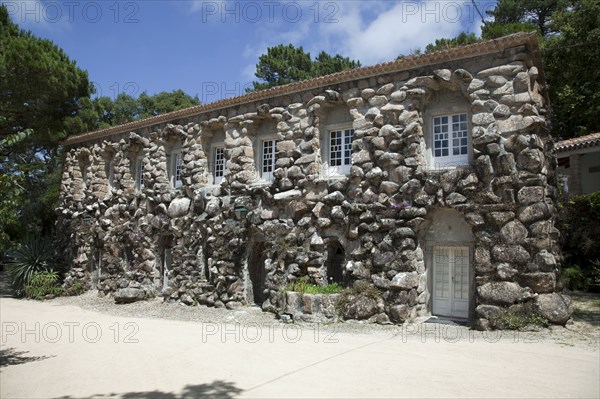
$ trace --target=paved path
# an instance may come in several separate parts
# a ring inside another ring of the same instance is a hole
[[[464,331],[441,325],[426,335],[411,327],[412,334],[389,334],[334,333],[330,330],[274,324],[262,326],[213,324],[154,319],[126,318],[88,311],[75,306],[0,298],[1,335],[0,398],[99,398],[114,397],[152,399],[165,398],[237,398],[336,397],[340,398],[397,397],[537,397],[600,397],[598,347],[559,345],[553,342],[529,342],[531,335],[506,333],[497,343],[494,336],[471,339],[466,335],[454,342],[456,331]]]

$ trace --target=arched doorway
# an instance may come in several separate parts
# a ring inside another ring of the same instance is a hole
[[[159,241],[158,253],[156,257],[156,266],[157,272],[155,282],[156,285],[159,289],[164,290],[169,286],[169,273],[172,268],[173,261],[172,250],[172,236],[163,236]]]
[[[431,210],[428,214],[423,233],[425,240],[426,252],[425,260],[427,269],[428,287],[430,295],[430,307],[432,315],[460,319],[468,319],[473,309],[473,249],[474,237],[470,227],[459,212],[451,209],[438,208]]]
[[[102,273],[102,252],[100,249],[96,249],[92,248],[91,253],[88,259],[89,265],[88,263],[88,267],[90,274],[90,283],[92,289],[97,289]]]
[[[248,258],[248,277],[250,281],[247,281],[246,294],[247,301],[260,305],[267,299],[264,293],[266,276],[265,263],[267,259],[266,250],[264,241],[257,241],[251,245]]]
[[[345,252],[344,248],[337,239],[328,239],[327,242],[327,257],[326,261],[327,273],[327,279],[328,283],[334,283],[343,284],[343,270],[345,263]]]

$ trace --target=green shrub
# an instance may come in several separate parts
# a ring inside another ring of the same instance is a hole
[[[596,259],[598,260],[592,261],[592,265],[590,273],[592,282],[592,284],[596,286],[596,287],[600,287],[600,259]]]
[[[332,294],[339,293],[343,288],[337,283],[333,283],[322,286],[317,285],[309,283],[307,277],[303,276],[293,282],[289,283],[285,288],[286,291],[290,291],[303,293],[310,294]]]
[[[562,276],[566,279],[566,284],[572,289],[591,290],[598,291],[600,287],[600,274],[597,263],[600,259],[600,191],[589,194],[571,197],[567,202],[562,204],[558,217],[557,226],[561,233],[561,241],[563,253],[568,263],[578,266],[567,267],[563,272]]]
[[[81,281],[77,280],[68,285],[64,291],[65,294],[69,296],[76,296],[80,295],[86,291],[86,287]]]
[[[561,275],[565,284],[569,289],[573,290],[577,290],[588,291],[591,281],[586,274],[579,265],[574,265],[563,268]]]
[[[31,276],[28,283],[23,286],[25,297],[38,300],[44,299],[48,295],[56,296],[61,295],[65,292],[59,283],[59,277],[57,272],[53,271],[41,271],[39,272],[34,272]]]
[[[490,318],[490,322],[493,327],[500,329],[518,330],[530,326],[546,327],[548,324],[547,320],[533,312],[527,312],[506,308],[507,309],[502,309],[495,315]]]
[[[13,288],[17,296],[22,296],[24,287],[30,280],[35,272],[51,271],[54,252],[54,249],[50,240],[43,237],[32,236],[27,238],[24,242],[12,248],[9,254],[9,260],[7,266]]]

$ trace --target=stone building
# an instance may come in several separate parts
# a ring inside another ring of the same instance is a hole
[[[558,164],[557,173],[562,184],[563,194],[565,197],[582,194],[589,194],[600,190],[600,132],[561,141],[555,143],[554,150]]]
[[[291,305],[283,287],[302,276],[319,285],[335,281],[345,286],[365,287],[371,296],[351,296],[342,313],[344,317],[398,323],[429,315],[467,320],[483,329],[501,308],[534,309],[554,323],[565,323],[572,310],[569,298],[559,294],[557,232],[553,223],[556,195],[555,164],[546,127],[547,102],[536,35],[518,34],[490,41],[343,72],[231,98],[72,137],[64,142],[66,152],[58,226],[64,255],[71,267],[66,284],[79,280],[122,301],[157,296],[186,303],[232,308],[256,302],[265,310],[282,313],[290,307],[310,315],[316,305],[306,298]]]

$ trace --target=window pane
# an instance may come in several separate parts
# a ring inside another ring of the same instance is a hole
[[[346,165],[350,165],[351,163],[352,145],[352,140],[354,131],[353,129],[349,129],[344,131],[344,157],[343,164]]]
[[[136,174],[137,174],[136,178],[137,184],[137,188],[140,189],[144,187],[144,166],[143,157],[139,157],[137,161]]]
[[[274,162],[275,158],[274,154],[275,140],[267,140],[263,141],[262,156],[262,173],[268,173],[273,172],[274,168]]]
[[[175,187],[181,187],[182,183],[182,174],[183,160],[182,155],[181,153],[177,153],[175,154],[174,163],[174,169]]]
[[[330,134],[330,166],[338,166],[342,164],[342,143],[343,131],[332,131]]]
[[[449,157],[443,161],[443,165],[454,165],[466,163],[469,149],[467,113],[433,117],[433,157]]]
[[[215,151],[214,170],[214,174],[215,178],[223,177],[224,173],[224,148],[216,148]]]

